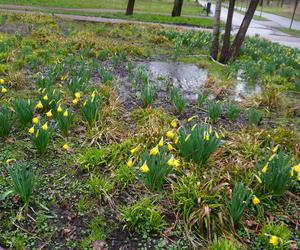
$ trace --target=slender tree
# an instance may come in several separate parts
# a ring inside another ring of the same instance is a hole
[[[237,55],[238,56],[240,48],[245,38],[245,36],[249,26],[259,2],[259,0],[251,0],[250,3],[249,7],[245,15],[241,25],[233,43],[230,49],[230,53],[228,57],[226,58],[225,63],[227,63],[229,59],[236,59]]]
[[[225,29],[224,37],[223,40],[223,44],[219,61],[222,63],[226,62],[226,58],[229,56],[230,42],[230,38],[232,27],[232,22],[234,11],[235,5],[235,1],[237,0],[229,0],[229,4],[227,18]]]
[[[219,42],[220,24],[221,6],[222,2],[221,0],[217,0],[216,3],[215,14],[214,19],[214,23],[212,36],[211,53],[211,57],[216,60],[218,56],[219,46]]]
[[[126,11],[126,15],[132,15],[133,13],[134,8],[135,0],[128,0],[127,10]]]
[[[183,0],[174,0],[174,5],[173,9],[172,14],[173,17],[180,16],[181,16],[182,7],[183,3]]]

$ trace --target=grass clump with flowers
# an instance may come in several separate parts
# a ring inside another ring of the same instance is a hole
[[[208,32],[185,31],[152,26],[121,24],[95,24],[67,22],[47,16],[0,14],[0,153],[0,249],[63,249],[273,249],[297,249],[299,240],[297,233],[300,177],[299,94],[297,90],[300,65],[300,52],[256,38],[247,38],[242,48],[240,60],[223,67],[206,58],[211,36]],[[140,64],[162,59],[196,64],[208,71],[208,78],[199,91],[192,94],[165,76],[154,77]],[[262,93],[236,102],[232,93],[237,76],[261,86]]]

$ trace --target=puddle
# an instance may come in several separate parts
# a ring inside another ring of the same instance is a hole
[[[239,102],[246,98],[260,94],[262,90],[260,85],[256,83],[249,83],[244,80],[239,76],[237,77],[237,81],[233,91],[234,91],[234,100],[238,102]]]
[[[208,70],[200,68],[193,64],[180,63],[172,62],[167,62],[153,61],[151,62],[147,62],[138,64],[138,67],[142,67],[149,72],[152,80],[156,81],[161,78],[167,79],[170,81],[171,85],[177,87],[181,89],[183,94],[187,99],[192,100],[197,100],[197,94],[201,89],[201,88],[205,83],[208,77]]]
[[[168,87],[173,86],[179,88],[186,99],[190,101],[197,101],[198,92],[203,91],[203,86],[206,82],[208,78],[208,70],[206,69],[200,68],[193,64],[173,62],[150,61],[148,62],[140,62],[135,65],[135,69],[142,69],[149,76],[150,80],[157,84],[160,90],[158,94],[159,98],[166,98]],[[242,78],[243,72],[239,71],[237,78],[236,83],[232,89],[232,95],[228,97],[238,102],[242,101],[246,98],[260,94],[262,90],[259,84],[249,83]],[[128,96],[130,91],[126,84],[120,85],[121,99],[125,100]],[[212,94],[210,94],[208,99],[213,99],[216,97]],[[127,82],[129,80],[124,78],[123,82]]]

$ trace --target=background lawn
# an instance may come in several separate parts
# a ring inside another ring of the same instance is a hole
[[[0,0],[0,4],[9,4],[28,5],[45,6],[49,6],[75,8],[95,8],[112,9],[116,9],[125,10],[127,5],[127,0],[88,0],[84,1],[78,0],[50,0],[52,1],[46,0]],[[154,12],[163,13],[171,13],[173,6],[173,0],[165,0],[157,1],[159,0],[154,1],[150,0],[140,0],[135,3],[135,10],[140,11]],[[190,0],[189,1],[185,0],[184,3],[182,15],[199,15],[202,10],[194,1]]]

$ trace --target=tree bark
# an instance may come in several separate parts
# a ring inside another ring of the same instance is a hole
[[[219,42],[220,24],[221,6],[222,1],[221,0],[217,0],[216,3],[215,14],[214,19],[214,23],[212,36],[211,53],[211,57],[216,60],[218,56],[219,48]]]
[[[230,0],[228,10],[226,25],[225,30],[223,41],[223,44],[219,61],[222,63],[226,62],[226,58],[229,56],[230,44],[230,38],[232,27],[232,22],[234,11],[235,4],[235,0]]]
[[[134,8],[135,0],[128,0],[127,10],[126,11],[126,15],[132,15],[133,13]]]
[[[183,3],[183,0],[174,0],[174,5],[173,9],[172,14],[173,17],[180,16],[181,16],[182,7]]]
[[[246,34],[247,31],[254,14],[259,2],[259,0],[251,0],[249,7],[245,15],[241,25],[233,43],[230,49],[230,51],[229,55],[226,59],[225,63],[227,63],[229,59],[236,59],[236,56],[237,58],[241,46],[245,38]]]

